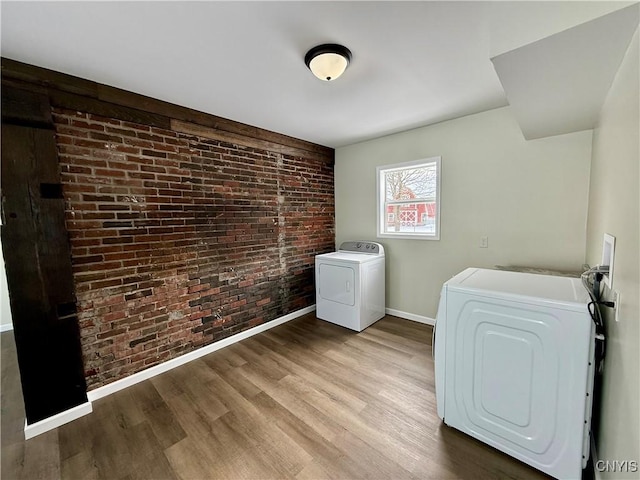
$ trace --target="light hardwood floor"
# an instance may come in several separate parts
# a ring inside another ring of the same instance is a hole
[[[25,442],[23,437],[24,417],[12,333],[2,333],[2,479],[262,479],[275,478],[316,479],[329,478],[356,479],[541,479],[549,477],[471,438],[443,425],[436,414],[430,326],[388,316],[359,334],[317,319],[311,314],[255,336],[93,403],[94,413]]]

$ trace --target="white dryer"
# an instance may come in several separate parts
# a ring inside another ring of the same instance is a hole
[[[316,303],[316,317],[356,331],[362,331],[385,315],[385,257],[384,248],[380,243],[361,241],[343,242],[337,252],[323,254],[315,256]]]
[[[446,424],[470,435],[558,479],[580,478],[589,455],[589,439],[594,371],[595,327],[588,311],[589,298],[579,279],[503,271],[469,268],[445,283],[442,289],[436,320],[434,350],[437,412]]]

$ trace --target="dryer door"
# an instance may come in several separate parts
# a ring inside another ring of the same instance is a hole
[[[355,273],[353,267],[341,265],[327,264],[319,264],[318,280],[319,278],[318,289],[318,293],[322,299],[342,304],[351,306],[355,305]]]

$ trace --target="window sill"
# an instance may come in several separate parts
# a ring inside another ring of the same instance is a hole
[[[388,234],[378,233],[377,238],[397,239],[410,240],[424,240],[431,241],[435,240],[438,241],[440,240],[439,235],[412,234],[407,233],[395,234]]]

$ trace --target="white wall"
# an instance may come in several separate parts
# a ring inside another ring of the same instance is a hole
[[[336,218],[336,241],[376,239],[376,166],[435,156],[442,156],[441,241],[381,239],[387,251],[387,307],[416,315],[435,318],[440,288],[448,278],[469,266],[522,265],[578,270],[584,262],[586,218],[591,150],[591,131],[526,142],[508,107],[506,107],[337,149],[335,171]],[[483,234],[489,237],[489,249],[479,249],[480,238]]]
[[[616,237],[613,288],[621,293],[621,300],[618,324],[606,308],[607,349],[601,399],[600,420],[597,448],[599,458],[605,460],[634,460],[640,462],[640,404],[639,400],[640,362],[639,348],[640,338],[640,234],[640,155],[639,40],[637,30],[606,99],[593,138],[593,151],[587,231],[587,261],[591,264],[601,263],[603,233],[608,233]],[[610,478],[639,478],[637,473],[610,475]]]
[[[8,292],[7,282],[3,254],[0,240],[0,332],[12,329],[12,320]]]

